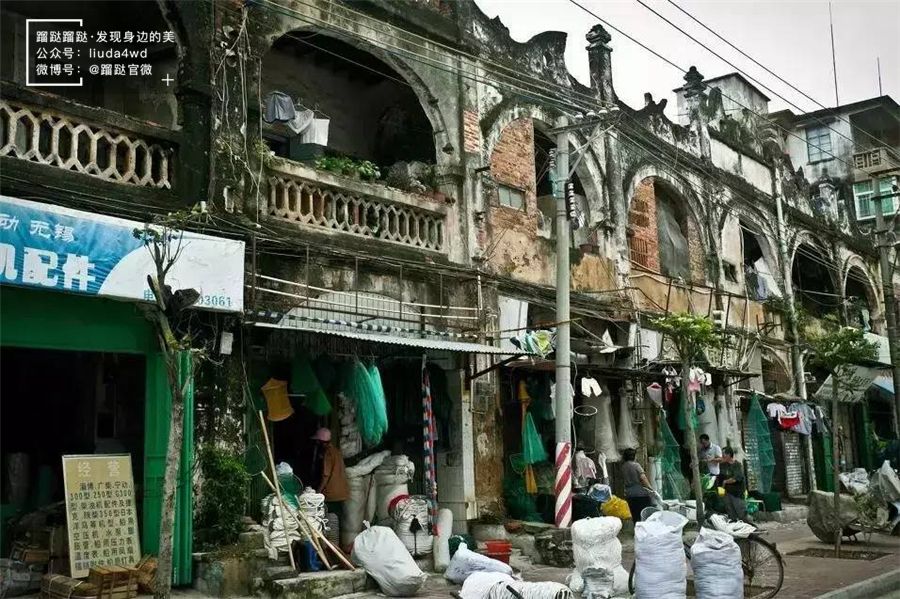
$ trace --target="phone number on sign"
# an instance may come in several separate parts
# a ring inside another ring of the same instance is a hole
[[[227,308],[232,306],[232,297],[225,295],[201,295],[196,304],[200,306],[217,307]]]

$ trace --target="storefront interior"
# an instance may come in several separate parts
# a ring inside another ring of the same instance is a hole
[[[0,352],[4,372],[0,382],[0,450],[2,454],[2,502],[5,512],[28,512],[60,503],[58,512],[65,513],[61,503],[64,497],[61,455],[130,453],[135,481],[139,487],[143,471],[145,390],[145,357],[133,354],[33,349],[4,346]],[[10,535],[3,530],[4,552]]]

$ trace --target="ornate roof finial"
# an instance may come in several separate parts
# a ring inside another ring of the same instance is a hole
[[[593,47],[607,44],[611,40],[611,36],[603,26],[602,24],[597,24],[586,34],[586,38],[589,43],[589,47]]]
[[[684,84],[685,97],[692,97],[701,94],[706,86],[703,81],[703,75],[699,72],[695,66],[691,66],[687,73],[685,74],[684,79],[686,83]]]

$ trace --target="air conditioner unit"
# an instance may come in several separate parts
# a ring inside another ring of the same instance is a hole
[[[900,157],[894,152],[887,148],[879,148],[855,153],[853,155],[853,162],[855,170],[870,176],[876,175],[894,170],[900,169]]]

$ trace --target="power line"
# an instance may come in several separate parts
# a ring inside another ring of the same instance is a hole
[[[784,84],[788,86],[793,90],[823,109],[828,109],[826,106],[785,79],[780,76],[769,68],[759,62],[749,54],[734,44],[697,18],[691,13],[672,0],[666,0],[678,10],[722,41]],[[835,115],[837,119],[847,124],[871,139],[882,145],[884,142],[860,127],[853,124],[850,120],[839,115]],[[880,66],[879,69],[879,95],[881,95],[880,80]],[[824,124],[822,120],[816,119],[820,123]],[[838,131],[829,127],[834,131]],[[885,145],[881,147],[889,147]]]
[[[734,69],[745,76],[751,81],[759,85],[765,90],[786,102],[790,106],[802,112],[804,110],[757,79],[752,76],[711,48],[690,34],[666,17],[651,7],[642,0],[634,0],[639,4],[672,27],[677,30],[689,39],[708,51]],[[832,128],[828,123],[818,117],[814,117],[815,121],[824,127],[852,143],[854,142],[853,138],[849,137],[836,129]]]
[[[652,54],[683,73],[687,73],[689,70],[682,67],[651,48],[639,40],[613,25],[580,3],[576,0],[567,0],[595,18],[600,22],[641,47]],[[791,136],[816,149],[853,169],[853,165],[849,162],[840,158],[822,147],[814,144],[810,144],[807,140],[770,119],[726,94],[720,90],[722,96],[760,118],[767,123],[776,127]]]

